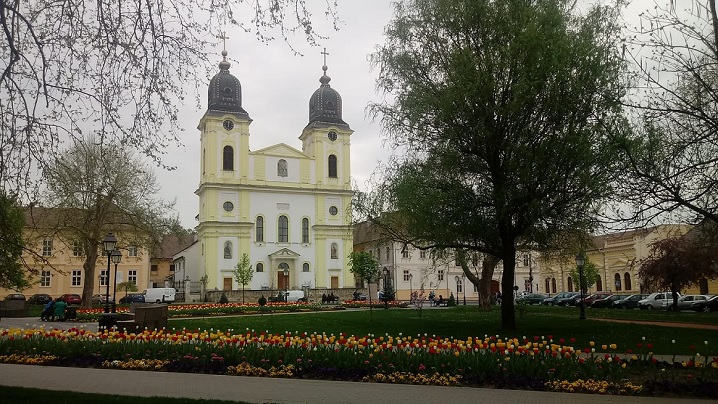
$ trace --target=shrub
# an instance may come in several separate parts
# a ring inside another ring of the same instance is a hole
[[[219,302],[221,304],[225,304],[229,302],[227,297],[224,292],[223,294],[222,292]]]

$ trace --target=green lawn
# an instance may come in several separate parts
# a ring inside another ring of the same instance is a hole
[[[98,394],[70,392],[68,391],[56,391],[16,387],[0,386],[0,395],[4,404],[27,403],[77,404],[116,403],[149,404],[234,404],[241,404],[244,402],[236,401],[211,400],[199,399],[178,398],[160,397],[138,397]]]
[[[638,344],[653,344],[652,351],[657,354],[673,354],[692,355],[697,352],[704,355],[718,356],[718,330],[678,328],[650,325],[640,325],[597,321],[590,318],[612,316],[628,319],[655,321],[661,319],[677,322],[694,322],[698,320],[704,324],[716,324],[718,313],[680,313],[602,310],[587,310],[588,320],[578,321],[578,308],[527,306],[517,312],[518,332],[508,335],[500,330],[500,309],[494,308],[490,311],[479,311],[476,306],[457,306],[443,309],[423,310],[421,317],[415,309],[380,309],[356,311],[318,312],[290,314],[273,314],[174,320],[170,321],[170,328],[233,330],[238,333],[245,330],[266,331],[273,333],[298,332],[358,335],[417,335],[422,334],[462,338],[492,336],[527,338],[531,340],[536,336],[547,338],[551,335],[557,344],[562,337],[566,344],[579,348],[589,347],[589,341],[594,341],[599,347],[603,344],[618,344],[618,352],[639,351]]]

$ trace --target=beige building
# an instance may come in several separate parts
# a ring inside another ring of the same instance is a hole
[[[664,238],[683,236],[692,226],[679,224],[656,225],[648,228],[613,233],[593,237],[593,248],[586,250],[586,259],[598,267],[599,277],[595,285],[589,288],[589,292],[602,291],[608,291],[616,293],[634,293],[649,292],[642,286],[639,276],[639,270],[640,262],[649,256],[651,243]],[[577,291],[570,273],[575,266],[575,256],[565,256],[551,259],[541,258],[540,269],[538,280],[540,287],[539,292],[552,294],[567,291]]]
[[[31,269],[31,287],[22,291],[0,289],[0,297],[15,292],[21,292],[27,297],[38,293],[47,294],[54,298],[67,294],[82,294],[86,279],[83,264],[85,260],[83,246],[71,236],[69,231],[63,231],[57,210],[35,207],[26,209],[26,228],[24,234],[26,249],[22,259]],[[114,233],[118,241],[117,247],[122,253],[122,259],[116,268],[116,284],[128,281],[134,281],[140,290],[147,288],[149,283],[149,266],[150,258],[146,249],[126,244],[130,237],[124,237],[121,232]],[[97,260],[93,290],[93,294],[104,294],[109,280],[107,273],[108,262],[106,255],[100,255]],[[115,273],[115,264],[110,263],[111,276]],[[112,295],[114,283],[110,282],[109,287]]]

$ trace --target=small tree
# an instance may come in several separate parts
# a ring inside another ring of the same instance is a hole
[[[240,259],[233,272],[235,281],[242,286],[242,303],[245,304],[245,297],[244,293],[246,285],[250,283],[253,277],[253,273],[252,268],[248,254],[243,253]]]
[[[370,311],[372,307],[371,295],[372,296],[370,287],[371,283],[377,281],[380,274],[379,265],[376,259],[372,255],[367,252],[352,252],[349,256],[350,273],[351,272],[362,280],[368,282],[368,294]]]
[[[136,285],[133,281],[126,281],[128,282],[123,282],[117,285],[117,287],[120,291],[124,291],[125,293],[125,297],[127,297],[128,292],[135,292],[139,291]]]
[[[599,275],[599,271],[595,264],[591,262],[586,259],[583,268],[583,285],[580,284],[581,277],[578,268],[574,265],[570,271],[570,276],[572,277],[572,281],[574,285],[579,291],[584,292],[588,290],[591,286],[595,285],[598,279]]]
[[[0,192],[0,287],[8,289],[22,290],[30,285],[21,264],[21,257],[24,249],[23,230],[25,223],[24,215],[22,210],[15,199]]]
[[[696,284],[701,278],[713,277],[717,275],[716,263],[718,263],[718,252],[712,243],[705,243],[698,239],[692,239],[688,237],[675,237],[657,241],[651,244],[649,257],[641,262],[639,274],[644,284],[655,288],[668,289],[673,293],[673,308],[677,307],[678,293],[681,289]]]

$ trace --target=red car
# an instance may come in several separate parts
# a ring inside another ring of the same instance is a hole
[[[82,301],[81,295],[77,294],[64,294],[59,297],[59,300],[64,302],[68,305],[80,305]]]

